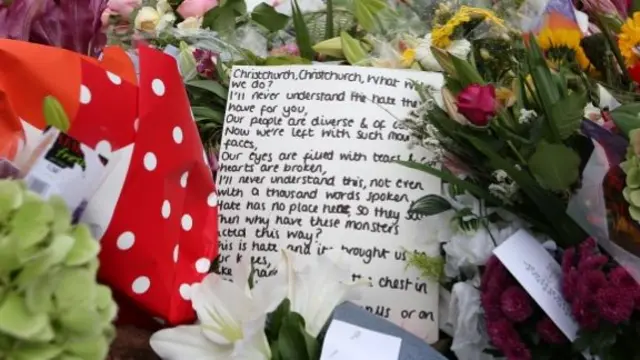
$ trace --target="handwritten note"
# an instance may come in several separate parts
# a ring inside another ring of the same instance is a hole
[[[561,331],[572,341],[576,340],[578,327],[571,314],[571,307],[564,299],[561,292],[561,267],[540,243],[529,233],[525,230],[519,230],[502,244],[494,250],[494,253],[509,271],[556,324]]]
[[[409,138],[399,121],[420,104],[414,80],[440,90],[443,81],[440,74],[339,66],[280,66],[276,67],[234,67],[223,134],[218,183],[220,216],[221,268],[223,275],[230,276],[243,257],[250,257],[258,279],[275,275],[280,249],[285,248],[307,257],[319,256],[329,250],[341,250],[353,272],[352,279],[369,279],[374,286],[366,291],[360,305],[373,313],[388,319],[429,342],[437,341],[438,284],[421,278],[416,271],[406,269],[406,250],[412,251],[428,230],[420,217],[406,214],[412,201],[427,194],[440,192],[440,180],[397,164],[395,160],[425,160],[431,155],[424,151],[410,151],[407,145]]]
[[[352,360],[356,359],[379,360],[396,360],[399,358],[401,345],[402,342],[400,338],[373,331],[338,320],[332,321],[326,334],[320,360]]]

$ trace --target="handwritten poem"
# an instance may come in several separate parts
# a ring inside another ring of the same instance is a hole
[[[412,201],[427,194],[441,192],[438,179],[395,163],[396,160],[426,161],[431,156],[423,149],[409,150],[409,136],[399,123],[421,103],[415,88],[416,82],[438,89],[443,85],[442,75],[433,73],[336,66],[300,66],[248,67],[233,67],[222,142],[218,180],[219,227],[221,247],[221,273],[229,278],[240,262],[250,258],[258,279],[276,275],[280,249],[288,249],[304,257],[319,256],[330,250],[339,250],[352,271],[353,280],[368,279],[373,286],[365,291],[359,304],[371,312],[392,321],[429,342],[437,341],[438,283],[422,279],[416,270],[406,268],[406,251],[413,251],[424,239],[429,230],[420,217],[406,212]]]

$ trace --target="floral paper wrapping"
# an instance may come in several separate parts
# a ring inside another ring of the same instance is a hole
[[[0,137],[7,137],[18,143],[26,141],[27,146],[37,140],[44,123],[42,105],[44,97],[51,95],[58,99],[72,121],[67,133],[109,159],[108,174],[90,201],[81,220],[89,225],[101,242],[99,278],[151,315],[171,324],[193,321],[194,317],[189,300],[191,284],[200,282],[209,270],[212,259],[217,255],[217,198],[212,177],[175,61],[172,57],[146,47],[138,48],[141,71],[139,81],[127,55],[119,49],[106,49],[101,62],[64,50],[7,40],[0,40],[0,67],[15,69],[0,75],[0,106],[3,126],[0,130]],[[14,131],[21,119],[24,126],[24,133]]]

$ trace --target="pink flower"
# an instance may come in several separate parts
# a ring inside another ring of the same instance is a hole
[[[567,342],[568,340],[565,336],[551,319],[547,315],[543,319],[538,322],[536,326],[536,330],[542,340],[550,344],[562,344]]]
[[[299,56],[300,52],[298,47],[296,43],[291,43],[273,49],[270,51],[270,55],[273,56]]]
[[[142,5],[142,0],[109,0],[107,8],[113,12],[124,17],[127,17],[131,15],[131,13]]]
[[[486,324],[487,330],[487,334],[492,343],[499,349],[503,351],[506,349],[509,344],[514,343],[521,341],[519,335],[513,326],[513,324],[506,319],[502,318],[494,321],[487,321]]]
[[[626,269],[620,266],[613,268],[609,273],[609,278],[611,281],[611,283],[617,287],[628,289],[638,289],[639,285]]]
[[[527,292],[518,286],[511,286],[503,292],[500,299],[501,309],[505,316],[509,319],[515,322],[521,322],[526,320],[532,315],[533,311],[532,303]]]
[[[567,301],[571,302],[576,295],[577,286],[579,278],[579,273],[574,267],[566,273],[563,276],[561,284],[561,289],[563,296]]]
[[[500,302],[500,293],[481,293],[481,305],[484,311],[485,318],[489,321],[497,320],[503,318],[504,316],[501,309]]]
[[[498,102],[496,100],[496,94],[495,87],[491,85],[472,84],[463,89],[457,96],[456,101],[459,113],[465,116],[470,123],[478,127],[484,127],[488,125],[490,121],[495,115],[497,111]]]
[[[615,287],[607,287],[599,290],[595,297],[595,301],[602,318],[615,325],[619,324],[628,320],[631,316],[634,309],[634,295],[623,289]]]
[[[585,298],[589,298],[597,293],[601,289],[607,287],[609,284],[604,273],[599,270],[593,270],[580,273],[577,284],[577,288],[578,296]]]
[[[609,262],[609,258],[604,255],[592,255],[586,256],[581,258],[577,268],[581,271],[585,271],[593,269],[599,269],[603,266]]]
[[[183,18],[196,17],[201,17],[210,10],[218,5],[218,0],[185,0],[178,6],[177,11]]]
[[[579,248],[580,258],[582,258],[590,256],[595,253],[596,249],[596,244],[595,239],[591,238],[589,238],[583,242],[579,245]]]
[[[598,328],[600,320],[600,315],[595,311],[594,306],[594,301],[590,299],[585,299],[577,297],[572,303],[572,314],[580,326],[581,327],[587,330],[595,330]]]

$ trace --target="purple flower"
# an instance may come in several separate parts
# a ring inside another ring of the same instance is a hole
[[[572,314],[580,326],[581,327],[587,330],[595,330],[598,328],[600,320],[600,315],[596,312],[594,307],[595,305],[593,299],[587,299],[576,297],[572,303]]]
[[[519,286],[515,285],[505,290],[502,294],[500,299],[501,309],[505,316],[509,319],[515,322],[522,322],[529,318],[533,312],[532,302],[527,292]]]
[[[499,349],[504,351],[510,343],[515,343],[521,341],[519,335],[515,329],[512,323],[505,318],[486,322],[487,333],[489,338],[494,345]]]
[[[194,57],[196,60],[196,68],[198,73],[202,76],[209,79],[214,79],[215,75],[215,71],[216,67],[214,59],[217,59],[217,54],[209,50],[195,49],[193,53]]]
[[[619,324],[628,320],[631,316],[634,310],[634,295],[624,289],[615,287],[611,287],[603,288],[598,291],[595,297],[595,302],[603,319],[615,325]]]
[[[578,296],[585,298],[589,298],[598,292],[597,291],[609,285],[606,276],[602,271],[598,270],[585,271],[587,272],[580,273],[577,284],[577,288]]]
[[[536,330],[542,340],[550,344],[562,344],[567,342],[568,340],[553,321],[547,316],[546,316],[538,322],[536,326]]]

